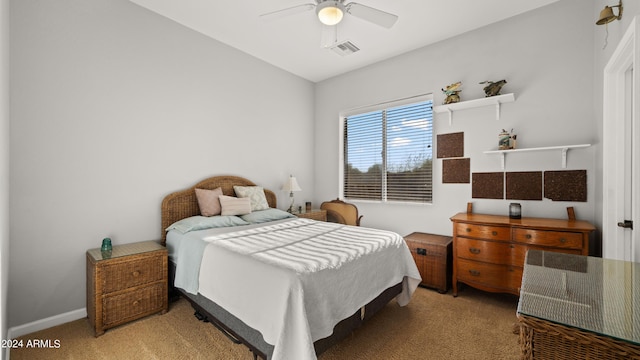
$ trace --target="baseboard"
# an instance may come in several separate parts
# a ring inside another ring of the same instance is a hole
[[[8,339],[12,339],[52,327],[87,317],[87,312],[86,308],[80,309],[57,315],[25,324],[9,328],[7,335]]]

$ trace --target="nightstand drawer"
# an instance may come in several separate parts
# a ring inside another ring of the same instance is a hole
[[[112,296],[108,296],[103,299],[103,326],[106,327],[114,326],[118,323],[123,322],[162,310],[166,305],[166,298],[165,294],[167,290],[164,284],[156,284],[135,290]]]
[[[164,278],[164,270],[163,268],[164,260],[163,256],[153,256],[145,258],[141,258],[134,261],[121,262],[112,264],[104,265],[103,270],[104,274],[103,278],[104,284],[103,293],[106,294],[116,291],[125,289],[161,280]]]
[[[327,211],[325,210],[313,210],[303,213],[295,213],[293,214],[300,218],[305,218],[315,220],[326,222],[327,220]]]

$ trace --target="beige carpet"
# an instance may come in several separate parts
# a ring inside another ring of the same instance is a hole
[[[459,293],[457,298],[419,287],[408,307],[399,307],[394,301],[352,335],[320,356],[319,360],[366,359],[506,359],[513,360],[519,358],[518,336],[513,333],[513,325],[516,321],[517,297],[510,295],[492,294],[465,287]],[[169,312],[163,315],[156,315],[107,331],[103,336],[95,338],[86,318],[31,334],[23,337],[24,343],[36,339],[60,340],[60,349],[15,349],[11,351],[11,360],[28,359],[244,359],[251,360],[252,355],[245,346],[234,344],[210,324],[198,321],[193,315],[193,311],[188,302],[183,299],[171,304]]]

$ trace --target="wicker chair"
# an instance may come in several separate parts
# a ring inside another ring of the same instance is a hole
[[[327,211],[327,221],[329,222],[340,223],[348,225],[360,226],[360,221],[363,216],[358,214],[358,209],[354,204],[348,203],[338,199],[330,201],[323,202],[320,208]]]

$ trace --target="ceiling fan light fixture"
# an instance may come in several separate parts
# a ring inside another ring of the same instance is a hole
[[[337,1],[330,0],[319,3],[316,7],[317,16],[322,23],[329,26],[335,25],[339,23],[342,19],[345,11],[344,7],[341,2]]]

